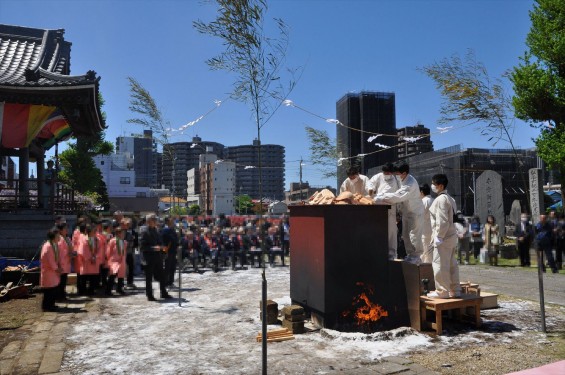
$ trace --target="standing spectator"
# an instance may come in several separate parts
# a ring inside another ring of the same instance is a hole
[[[176,232],[174,221],[172,217],[166,217],[164,223],[165,224],[161,232],[161,236],[166,255],[165,260],[165,278],[166,286],[173,286],[175,274],[177,259],[177,249],[179,242],[178,236]]]
[[[473,250],[475,261],[475,263],[478,263],[481,248],[483,247],[483,238],[482,240],[483,229],[478,216],[474,216],[471,221],[470,228],[471,238],[471,242],[473,246]]]
[[[559,215],[559,220],[556,224],[556,228],[554,230],[555,236],[555,264],[558,270],[562,269],[563,265],[563,253],[565,253],[565,214]]]
[[[432,263],[433,245],[431,239],[432,231],[430,214],[429,209],[432,204],[434,199],[430,196],[430,188],[428,184],[424,184],[420,186],[420,196],[422,200],[424,207],[423,222],[422,233],[422,239],[423,253],[421,258],[423,263]]]
[[[58,244],[59,254],[59,263],[61,270],[60,279],[60,283],[58,289],[57,299],[63,301],[67,300],[66,291],[67,279],[68,275],[71,271],[71,265],[72,261],[76,254],[74,251],[71,241],[68,237],[68,227],[66,222],[60,222],[57,226],[60,236]]]
[[[43,289],[44,293],[42,304],[43,311],[56,311],[55,301],[57,297],[57,288],[60,282],[60,277],[61,269],[59,263],[59,248],[58,250],[59,232],[55,227],[47,232],[47,241],[45,241],[42,247],[40,258],[41,263],[40,280],[40,284]]]
[[[375,175],[369,180],[369,192],[371,196],[376,195],[378,196],[383,194],[396,192],[400,187],[398,180],[394,174],[395,170],[395,166],[391,163],[386,163],[382,168],[382,172]],[[399,211],[396,204],[390,204],[390,208],[388,211],[387,221],[388,227],[388,254],[390,260],[398,258],[398,236],[399,234],[397,222],[397,214]]]
[[[108,264],[108,280],[104,294],[111,297],[113,288],[114,287],[116,278],[118,279],[116,291],[121,295],[126,295],[123,289],[124,285],[124,280],[126,273],[126,262],[127,242],[124,241],[124,237],[125,231],[120,227],[115,228],[115,236],[107,243],[106,256]]]
[[[495,219],[493,215],[487,215],[487,222],[484,227],[485,241],[485,246],[489,260],[489,264],[492,266],[498,266],[498,257],[500,240],[500,236],[499,227],[496,223]]]
[[[437,174],[432,177],[432,189],[438,195],[430,208],[430,212],[432,223],[434,251],[433,252],[433,261],[432,265],[434,274],[435,286],[436,291],[426,294],[430,298],[459,298],[461,293],[459,277],[459,269],[455,250],[458,238],[453,219],[456,208],[456,204],[454,199],[448,195],[446,189],[448,184],[448,180],[446,174]]]
[[[399,176],[401,182],[398,191],[381,194],[377,194],[374,202],[387,204],[402,203],[401,209],[402,219],[402,234],[406,255],[405,261],[415,264],[420,264],[423,251],[422,244],[422,218],[424,211],[424,207],[420,195],[418,182],[413,176],[409,174],[409,168],[408,164],[404,163],[397,168],[395,173]]]
[[[153,277],[159,282],[160,292],[161,298],[166,299],[173,298],[167,292],[165,285],[166,285],[166,281],[163,275],[163,263],[161,258],[162,242],[156,226],[157,218],[153,213],[146,216],[146,228],[143,232],[140,239],[140,247],[146,264],[145,268],[146,288],[146,296],[149,301],[155,301],[152,285]]]
[[[290,252],[290,225],[289,218],[285,216],[283,220],[281,221],[280,230],[281,237],[282,241],[281,244],[282,250],[285,256],[289,256]]]
[[[530,267],[531,264],[530,259],[530,249],[534,236],[533,227],[529,221],[528,215],[522,212],[521,217],[521,222],[515,226],[516,245],[519,253],[520,259],[520,263],[522,267]]]
[[[542,269],[544,273],[546,269],[543,259],[543,255],[545,252],[549,266],[554,274],[558,272],[553,255],[552,247],[553,245],[553,230],[551,225],[546,216],[547,215],[540,215],[540,220],[536,226],[536,236],[535,238],[537,246],[537,250],[540,252],[544,252],[540,255]]]
[[[88,295],[94,295],[99,277],[99,264],[98,260],[99,254],[104,250],[100,250],[100,246],[96,233],[97,235],[96,227],[89,224],[87,224],[85,229],[86,235],[81,236],[77,251],[77,255],[80,260],[79,264],[80,264],[79,272],[81,276],[80,281],[82,285],[77,285],[80,294],[85,293]]]
[[[135,263],[134,253],[137,246],[138,236],[136,232],[132,227],[132,220],[129,218],[123,218],[120,222],[120,226],[124,234],[124,239],[127,244],[126,251],[127,278],[127,282],[126,286],[131,289],[135,289],[136,287],[134,283]]]
[[[469,221],[465,219],[462,213],[459,210],[456,215],[457,215],[458,220],[455,225],[457,231],[458,241],[457,247],[458,257],[459,264],[469,264],[470,254],[470,242]],[[463,251],[465,254],[465,261],[463,261]]]
[[[357,167],[350,167],[347,171],[348,178],[344,180],[340,188],[340,193],[347,191],[353,194],[360,194],[364,196],[368,195],[369,191],[369,179],[365,176],[360,174]]]

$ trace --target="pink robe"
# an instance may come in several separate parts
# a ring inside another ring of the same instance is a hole
[[[120,249],[122,250],[118,252],[117,242],[118,238],[112,238],[107,245],[107,249],[106,256],[108,260],[109,275],[117,275],[118,278],[125,278],[126,274],[126,256],[127,242],[123,240]]]
[[[109,267],[108,266],[107,262],[106,253],[107,244],[108,240],[106,234],[102,233],[103,232],[99,232],[96,234],[98,241],[99,245],[99,251],[97,255],[97,260],[99,265],[101,265],[105,268]]]
[[[72,242],[73,248],[76,252],[77,251],[79,247],[81,237],[84,235],[80,233],[79,229],[75,229],[75,230],[72,235]],[[81,261],[79,256],[78,256],[74,258],[74,264],[73,262],[75,272],[80,273],[80,269],[81,265],[80,263]]]
[[[41,287],[48,288],[52,288],[58,286],[60,281],[59,265],[56,258],[56,254],[54,249],[49,241],[46,241],[43,245],[40,258],[41,262],[40,283]]]
[[[67,274],[71,272],[71,267],[72,255],[71,253],[72,249],[70,249],[64,237],[60,235],[60,239],[58,244],[59,252],[59,264],[62,270],[61,272],[64,274]]]
[[[99,273],[99,264],[97,259],[100,245],[98,241],[96,241],[97,247],[91,251],[89,243],[89,237],[85,235],[80,237],[79,246],[77,252],[77,258],[80,258],[79,265],[79,273],[82,275],[93,275]],[[93,256],[95,257],[93,261]]]

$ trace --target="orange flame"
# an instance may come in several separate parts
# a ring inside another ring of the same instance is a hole
[[[341,314],[344,318],[352,314],[357,324],[361,326],[373,323],[384,317],[388,317],[388,312],[384,308],[377,304],[372,302],[369,297],[373,295],[375,290],[370,286],[366,286],[361,282],[357,282],[356,285],[364,288],[364,290],[357,296],[353,298],[353,311],[345,311]]]

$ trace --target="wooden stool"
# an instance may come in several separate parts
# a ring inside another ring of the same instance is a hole
[[[445,310],[456,310],[457,317],[460,318],[464,314],[467,307],[474,307],[474,323],[477,328],[481,326],[480,309],[482,301],[482,297],[475,295],[463,294],[461,298],[439,299],[434,299],[423,296],[420,297],[420,307],[422,327],[425,325],[435,329],[438,335],[442,334],[442,312]],[[428,310],[435,311],[435,323],[428,322],[426,318],[426,311]]]

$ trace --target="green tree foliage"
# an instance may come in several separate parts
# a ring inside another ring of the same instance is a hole
[[[176,165],[175,148],[169,143],[169,135],[167,129],[170,128],[170,123],[164,117],[162,112],[158,106],[155,100],[147,89],[138,81],[132,77],[127,77],[130,87],[130,105],[129,109],[138,116],[127,120],[128,123],[139,125],[146,129],[152,129],[153,137],[162,148],[163,156],[163,160],[170,160],[172,164],[173,178],[173,186],[172,193],[175,194],[176,186],[175,187]]]
[[[338,158],[338,154],[336,140],[331,138],[326,130],[320,130],[307,126],[305,128],[307,136],[309,140],[309,147],[311,155],[311,163],[319,166],[324,178],[333,178],[337,177],[337,169],[336,165]]]
[[[526,44],[529,49],[525,54],[520,64],[511,71],[510,78],[514,86],[515,96],[511,99],[517,117],[529,122],[533,126],[537,127],[544,126],[535,142],[539,156],[550,166],[559,169],[561,177],[562,197],[565,198],[565,68],[565,0],[536,0],[536,4],[530,14],[532,25],[526,40]]]
[[[201,211],[201,209],[199,205],[195,204],[191,205],[190,205],[188,209],[188,215],[197,216],[195,215],[200,215]]]
[[[170,215],[188,215],[189,213],[189,208],[182,206],[172,206],[169,212]]]
[[[85,137],[73,138],[74,142],[69,142],[67,149],[60,154],[59,159],[62,168],[58,175],[58,180],[71,187],[78,192],[91,198],[99,205],[103,206],[105,210],[109,210],[109,200],[106,186],[102,178],[101,172],[96,166],[94,162],[93,157],[97,155],[108,155],[114,152],[114,148],[113,144],[105,140],[105,132],[99,132],[95,136],[89,137]],[[99,95],[99,103],[103,107],[104,101],[101,95]],[[103,121],[105,121],[106,113],[102,111]]]
[[[494,146],[501,141],[508,144],[513,151],[516,162],[516,168],[519,173],[525,192],[529,191],[524,164],[514,144],[515,122],[512,114],[511,97],[506,93],[502,79],[492,78],[483,63],[477,61],[473,51],[469,50],[464,59],[456,55],[425,66],[421,70],[434,81],[444,100],[440,109],[441,116],[439,122],[443,124],[454,122],[462,122],[471,125],[477,125],[482,135],[489,136],[488,141]],[[526,196],[529,202],[529,192]]]
[[[247,195],[243,194],[235,197],[235,209],[238,214],[247,214],[252,212],[254,205],[251,198]]]

